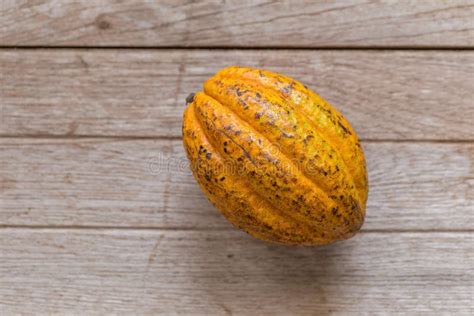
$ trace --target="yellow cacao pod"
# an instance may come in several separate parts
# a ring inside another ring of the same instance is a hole
[[[360,229],[364,220],[368,186],[364,154],[355,132],[346,119],[334,108],[319,96],[301,83],[283,75],[253,68],[233,66],[223,69],[204,83],[204,91],[193,94],[188,97],[183,119],[183,141],[194,176],[208,198],[230,222],[252,235],[262,240],[286,244],[303,245],[320,245],[351,237]]]

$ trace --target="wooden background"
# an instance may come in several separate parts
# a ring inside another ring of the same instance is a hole
[[[441,314],[472,315],[474,307],[474,125],[474,1],[464,1],[213,1],[6,1],[0,3],[0,198],[0,314],[128,314],[268,315]],[[351,240],[319,248],[292,248],[265,244],[233,228],[206,200],[189,172],[180,140],[181,119],[185,96],[200,89],[202,82],[220,68],[232,64],[256,66],[293,75],[324,96],[347,116],[361,137],[368,162],[370,189],[366,222],[361,233]]]

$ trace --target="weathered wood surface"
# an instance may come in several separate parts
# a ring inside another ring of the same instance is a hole
[[[12,139],[0,139],[0,176],[2,180],[0,223],[4,225],[103,226],[146,227],[198,229],[232,227],[204,197],[190,172],[180,140],[58,139]],[[364,230],[467,230],[473,227],[474,185],[474,144],[464,143],[366,143],[362,143],[367,154],[370,188],[367,216]]]
[[[474,51],[358,51],[256,50],[241,51],[235,50],[58,50],[2,50],[0,54],[0,96],[2,111],[1,135],[41,135],[158,136],[181,136],[181,120],[186,95],[201,89],[202,82],[220,68],[232,64],[250,65],[266,68],[296,77],[317,91],[345,114],[354,126],[362,139],[411,139],[474,140],[474,129],[472,123],[474,115]]]
[[[348,241],[320,248],[294,248],[268,245],[236,231],[228,232],[89,230],[40,230],[2,229],[0,233],[0,251],[2,255],[0,269],[0,311],[3,315],[20,313],[37,314],[55,313],[98,314],[104,313],[230,315],[327,315],[448,313],[459,315],[471,315],[473,306],[474,248],[472,233],[363,233]]]
[[[474,2],[470,0],[431,1],[366,1],[362,0],[346,1],[253,1],[170,1],[73,1],[17,1],[7,0],[0,5],[0,44],[15,46],[159,46],[173,46],[186,47],[190,46],[273,47],[367,47],[393,47],[408,46],[415,47],[438,46],[474,46]]]
[[[447,314],[472,315],[474,308],[474,75],[474,50],[457,50],[448,48],[474,48],[474,0],[433,1],[237,1],[46,1],[6,0],[0,6],[0,315],[87,314],[310,315]],[[356,238],[320,248],[290,248],[263,243],[232,227],[204,197],[189,170],[180,139],[185,96],[200,89],[203,81],[219,69],[232,64],[249,65],[276,71],[298,78],[326,98],[349,118],[362,139],[368,162],[370,186],[366,223]],[[394,50],[390,48],[436,48],[425,50]],[[201,48],[195,49],[147,49],[151,48]],[[83,47],[110,47],[89,50]]]

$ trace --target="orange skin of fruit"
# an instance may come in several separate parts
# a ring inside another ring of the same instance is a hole
[[[183,141],[193,174],[206,196],[231,223],[261,240],[290,245],[321,245],[352,237],[363,224],[368,193],[368,182],[364,154],[356,134],[346,119],[334,108],[319,96],[297,81],[277,73],[246,67],[233,66],[221,70],[204,83],[204,90],[188,97],[188,104],[183,117]]]

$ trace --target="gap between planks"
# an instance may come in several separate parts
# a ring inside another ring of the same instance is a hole
[[[30,134],[17,134],[19,135],[0,134],[0,139],[62,139],[66,140],[87,139],[92,139],[101,140],[103,139],[119,141],[136,140],[180,140],[183,138],[179,136],[126,136],[104,135],[56,135],[50,134],[46,135]],[[360,138],[359,141],[367,143],[432,143],[455,144],[469,144],[474,143],[474,139],[370,139]]]
[[[0,46],[0,50],[245,50],[295,50],[318,51],[328,51],[332,50],[345,51],[421,51],[473,51],[474,47],[470,46],[361,46],[357,47],[343,46],[325,46],[317,47],[295,46],[249,46],[245,47],[231,46],[151,46]]]
[[[239,231],[246,235],[246,233],[236,228],[232,227],[227,228],[221,227],[198,228],[180,227],[132,227],[110,226],[67,226],[31,225],[0,225],[0,231],[21,230],[50,231],[62,232],[63,231],[144,231],[154,232],[179,231],[202,232],[226,232]],[[415,233],[419,234],[446,233],[473,233],[474,229],[367,229],[363,229],[356,234],[410,234]]]

